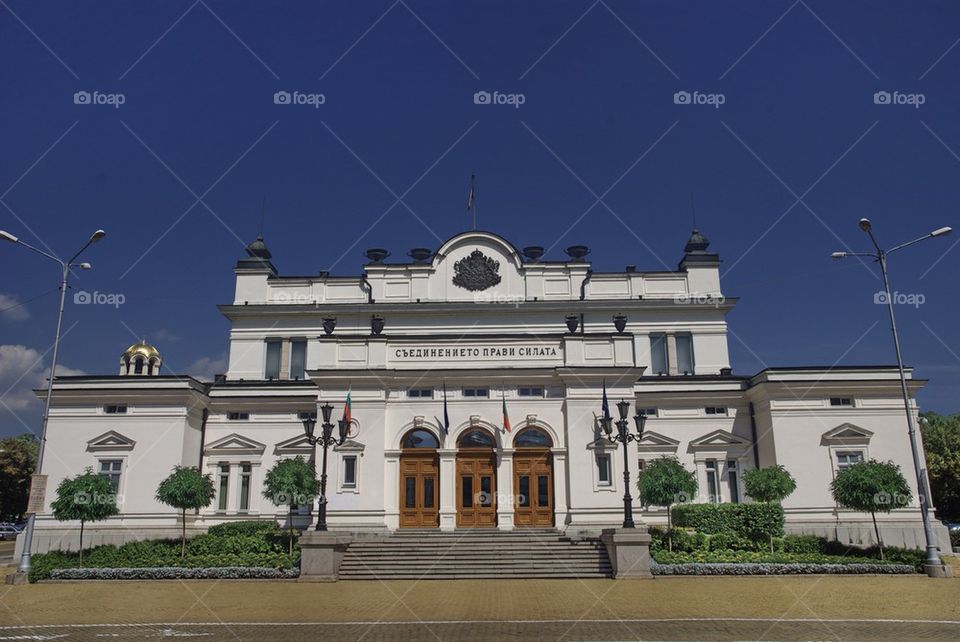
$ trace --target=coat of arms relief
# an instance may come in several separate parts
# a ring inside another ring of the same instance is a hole
[[[455,274],[452,280],[454,285],[472,291],[479,291],[487,289],[500,283],[502,277],[498,274],[499,262],[487,256],[477,249],[466,257],[454,263]]]

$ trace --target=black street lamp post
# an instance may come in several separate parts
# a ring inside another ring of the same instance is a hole
[[[633,441],[639,441],[642,437],[647,415],[638,412],[634,417],[637,432],[633,434],[628,431],[628,422],[629,402],[622,400],[616,404],[620,419],[616,421],[617,433],[613,434],[612,426],[613,422],[611,417],[606,416],[602,419],[601,424],[607,439],[611,443],[623,443],[623,476],[625,489],[624,496],[624,515],[623,528],[635,528],[633,517],[632,498],[630,491],[630,478],[628,462],[628,444]]]
[[[326,403],[320,407],[323,420],[321,427],[322,431],[320,435],[315,435],[316,419],[308,417],[302,421],[307,440],[314,448],[314,462],[316,458],[316,445],[321,444],[323,448],[322,467],[320,482],[320,495],[318,511],[318,519],[315,531],[327,531],[326,512],[327,451],[330,445],[341,445],[346,439],[350,424],[342,419],[338,420],[339,428],[339,438],[333,438],[332,433],[334,426],[330,421],[333,408],[332,404]]]

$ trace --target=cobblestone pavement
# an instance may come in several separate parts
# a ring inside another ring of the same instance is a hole
[[[80,639],[87,640],[192,637],[211,640],[495,640],[625,640],[960,640],[960,579],[934,580],[921,576],[812,576],[808,577],[743,577],[663,578],[644,581],[602,580],[374,581],[307,584],[290,581],[205,581],[48,583],[13,587],[0,585],[0,640]]]

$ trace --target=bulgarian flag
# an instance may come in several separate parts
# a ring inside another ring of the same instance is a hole
[[[343,415],[343,421],[349,425],[352,421],[352,409],[351,392],[348,388],[348,393],[345,402],[344,410]]]
[[[507,406],[505,398],[505,394],[502,398],[503,427],[507,432],[511,432],[511,426],[508,414]]]

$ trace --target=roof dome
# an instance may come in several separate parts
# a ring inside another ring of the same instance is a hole
[[[245,248],[249,256],[262,259],[269,259],[273,257],[265,244],[263,235],[258,235],[256,239]]]
[[[691,235],[686,244],[685,249],[685,253],[698,252],[705,252],[709,245],[709,240],[703,235],[695,227],[692,231]]]
[[[141,341],[130,346],[122,353],[122,358],[131,359],[131,360],[138,355],[148,360],[152,358],[160,359],[161,355],[157,349],[142,339]]]

